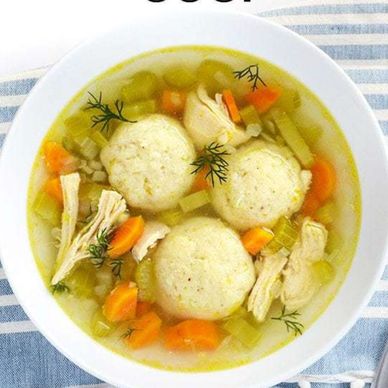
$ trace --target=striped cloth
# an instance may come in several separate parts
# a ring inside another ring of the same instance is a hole
[[[325,0],[324,5],[311,1],[306,5],[295,7],[295,1],[290,1],[293,5],[288,8],[260,13],[266,18],[278,22],[303,35],[319,46],[339,64],[356,83],[374,110],[388,143],[388,1],[358,3],[348,0]],[[109,386],[79,369],[53,348],[42,335],[38,333],[16,301],[0,264],[0,388],[19,387],[72,387],[77,386],[105,388]],[[388,266],[375,294],[357,323],[344,339],[328,354],[302,373],[277,387],[323,387],[322,383],[331,383],[354,388],[360,388],[372,380],[378,361],[388,336]],[[48,69],[41,69],[8,78],[0,79],[0,148],[18,107],[39,78]]]

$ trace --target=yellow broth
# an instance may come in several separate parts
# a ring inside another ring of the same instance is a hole
[[[120,98],[120,91],[131,76],[140,71],[150,71],[158,77],[158,83],[155,98],[159,101],[161,93],[167,87],[164,80],[166,72],[183,66],[188,69],[195,80],[194,84],[183,87],[186,91],[195,88],[199,83],[198,67],[205,60],[216,60],[228,65],[234,70],[239,70],[257,62],[260,67],[260,76],[266,83],[297,92],[300,97],[300,106],[289,114],[302,133],[315,126],[321,128],[321,137],[316,141],[309,145],[313,153],[323,156],[335,166],[337,177],[337,183],[333,199],[337,208],[334,222],[329,227],[330,250],[336,252],[331,263],[335,271],[335,276],[332,281],[320,288],[308,305],[300,310],[300,321],[304,323],[305,330],[319,317],[334,297],[344,280],[352,261],[357,242],[360,225],[361,204],[359,183],[356,169],[350,149],[340,129],[331,115],[318,98],[302,84],[286,72],[262,59],[239,52],[216,47],[178,47],[151,52],[122,63],[107,71],[89,83],[67,104],[49,129],[43,142],[50,140],[61,142],[68,135],[65,123],[67,119],[83,109],[87,101],[89,91],[96,95],[102,92],[104,102],[111,103]],[[124,344],[121,337],[125,330],[125,325],[118,325],[107,337],[98,337],[94,335],[91,326],[93,316],[104,300],[81,290],[78,296],[73,293],[54,294],[55,298],[72,320],[97,341],[111,350],[131,359],[160,368],[187,371],[204,371],[234,367],[263,357],[281,348],[294,339],[294,333],[287,331],[284,325],[270,318],[279,315],[281,309],[281,303],[274,301],[265,322],[257,326],[262,337],[253,349],[246,348],[236,340],[226,339],[217,350],[210,352],[173,352],[165,350],[161,340],[151,346],[134,351]],[[53,274],[57,249],[51,226],[34,212],[34,202],[48,176],[45,167],[41,150],[32,169],[28,202],[28,215],[31,244],[37,265],[48,288]],[[250,85],[246,80],[232,80],[229,86],[235,94],[238,104],[243,106],[243,96],[249,91]],[[201,215],[218,217],[210,204],[184,215],[185,218]],[[147,219],[158,218],[159,214],[153,214],[131,209],[131,214],[141,214]],[[90,265],[81,264],[82,270],[91,272],[93,277],[99,270]],[[159,310],[165,324],[177,321]],[[207,84],[209,90],[215,86]],[[160,113],[160,105],[156,110]],[[131,267],[126,272],[131,273]],[[133,267],[131,276],[133,280]]]

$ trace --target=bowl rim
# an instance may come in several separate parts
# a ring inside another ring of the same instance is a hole
[[[307,354],[300,347],[306,348],[306,342],[317,342],[312,329],[320,322],[326,317],[334,302],[326,310],[305,334],[280,350],[263,359],[236,368],[212,372],[190,373],[160,370],[133,362],[109,351],[96,343],[78,328],[69,318],[56,322],[65,332],[73,334],[76,340],[87,337],[83,343],[92,342],[88,344],[88,349],[96,351],[99,356],[105,360],[121,358],[126,361],[127,375],[131,376],[130,370],[141,379],[143,374],[150,374],[153,378],[128,385],[122,363],[115,371],[121,375],[114,375],[102,367],[98,357],[94,356],[92,360],[85,361],[88,354],[76,347],[74,341],[69,345],[53,325],[47,325],[47,315],[28,300],[28,295],[23,289],[15,263],[10,254],[7,227],[13,230],[7,222],[11,219],[10,209],[2,205],[0,212],[0,249],[4,271],[19,302],[31,320],[48,341],[70,360],[92,375],[115,385],[133,387],[150,387],[149,383],[159,381],[155,378],[163,378],[163,383],[157,386],[166,387],[173,383],[194,387],[200,384],[204,387],[237,387],[242,382],[241,377],[246,372],[249,376],[248,387],[273,385],[294,375],[317,360],[336,344],[350,329],[356,321],[361,311],[367,304],[384,269],[388,250],[388,222],[382,223],[381,248],[377,265],[372,272],[363,296],[359,298],[356,307],[351,308],[348,316],[325,344],[317,344],[318,350],[308,349]],[[131,20],[132,25],[124,24],[89,39],[72,50],[59,61],[38,81],[17,113],[4,143],[0,159],[0,182],[10,178],[10,168],[13,158],[13,147],[20,142],[25,120],[31,115],[29,111],[41,94],[50,90],[50,85],[64,70],[70,68],[81,58],[85,58],[89,49],[122,31],[132,31],[133,26],[141,26],[141,22],[147,23],[166,24],[168,20],[177,20],[179,25],[190,24],[190,19],[201,18],[201,26],[205,20],[220,23],[227,21],[238,24],[244,21],[250,26],[255,25],[268,30],[292,41],[299,47],[324,63],[323,67],[331,70],[351,93],[354,101],[362,111],[357,114],[370,124],[371,138],[375,144],[377,158],[384,162],[380,171],[381,181],[388,182],[388,157],[381,131],[376,118],[360,91],[341,68],[323,52],[309,41],[284,27],[275,23],[256,16],[234,11],[197,10],[193,11],[175,10],[167,10],[154,15],[143,15],[135,20]],[[291,349],[296,355],[289,365],[279,365],[276,374],[265,376],[258,382],[253,383],[253,377],[257,378],[257,370],[264,371],[260,364],[273,360],[283,362],[286,358],[278,356],[284,353],[284,349]],[[36,294],[46,300],[47,304],[57,315],[60,308],[46,290],[35,288]],[[12,199],[9,192],[1,184],[0,191],[0,203]],[[388,192],[387,184],[383,182],[381,186],[384,192]],[[140,53],[152,51],[152,49],[141,49]],[[25,240],[26,235],[24,230],[20,239]],[[289,72],[287,66],[279,66]],[[84,85],[91,80],[83,79]],[[383,209],[388,213],[388,205]],[[348,282],[349,272],[344,284]],[[18,211],[18,220],[22,220]]]

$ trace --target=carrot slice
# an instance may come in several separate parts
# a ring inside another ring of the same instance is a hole
[[[110,243],[108,253],[111,258],[116,258],[129,251],[136,243],[143,233],[144,229],[144,221],[141,215],[137,217],[131,217],[121,225],[116,230]]]
[[[153,343],[159,337],[161,325],[162,322],[158,315],[152,311],[147,313],[133,323],[132,327],[133,331],[129,336],[124,339],[124,342],[129,346],[134,349],[138,349],[144,347]]]
[[[197,173],[192,187],[192,192],[203,191],[201,190],[206,190],[210,187],[208,179],[206,177],[209,171],[209,167],[204,167]]]
[[[309,191],[306,195],[301,211],[304,216],[308,216],[313,217],[315,213],[319,208],[321,206],[321,202],[320,202],[312,191]]]
[[[250,254],[255,255],[270,241],[273,239],[273,235],[270,231],[257,227],[247,231],[241,238],[243,244],[246,249]]]
[[[236,123],[240,123],[241,121],[241,116],[234,97],[232,91],[228,89],[223,91],[223,100],[228,110],[231,120]]]
[[[136,317],[141,317],[152,310],[152,304],[148,302],[144,301],[138,301],[137,306],[136,313]]]
[[[184,109],[187,96],[185,92],[180,91],[164,90],[162,97],[161,106],[162,104],[162,110],[168,113],[173,114],[177,114],[182,113]]]
[[[218,327],[214,322],[201,320],[187,320],[167,329],[165,333],[165,345],[167,349],[172,350],[212,350],[217,348],[220,343],[220,336]]]
[[[264,113],[270,109],[280,97],[282,93],[281,89],[276,87],[264,86],[250,93],[246,96],[246,100],[251,104],[257,109],[259,113]]]
[[[136,315],[137,299],[138,290],[134,283],[130,282],[125,282],[127,283],[122,283],[116,286],[106,298],[103,307],[103,313],[107,320],[111,322],[120,322],[129,320],[134,319]]]
[[[63,195],[60,178],[59,177],[48,180],[45,184],[43,189],[50,197],[54,198],[61,206],[63,203]]]
[[[76,158],[67,151],[63,146],[58,143],[51,141],[49,141],[44,144],[43,149],[46,165],[49,171],[55,174],[64,174],[72,172],[77,169],[77,162]]]
[[[313,165],[311,169],[312,175],[312,182],[310,190],[321,203],[325,201],[331,197],[334,191],[336,182],[336,174],[334,168],[331,163],[324,159],[318,158]]]

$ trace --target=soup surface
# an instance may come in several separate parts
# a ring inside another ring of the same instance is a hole
[[[262,59],[238,52],[215,47],[178,47],[148,53],[118,65],[92,81],[67,104],[47,133],[32,169],[28,207],[31,242],[37,264],[48,289],[75,323],[101,344],[126,357],[160,368],[190,371],[201,371],[234,367],[268,355],[304,333],[325,309],[337,292],[350,266],[357,242],[360,223],[360,187],[351,152],[337,124],[318,98],[289,74]]]

